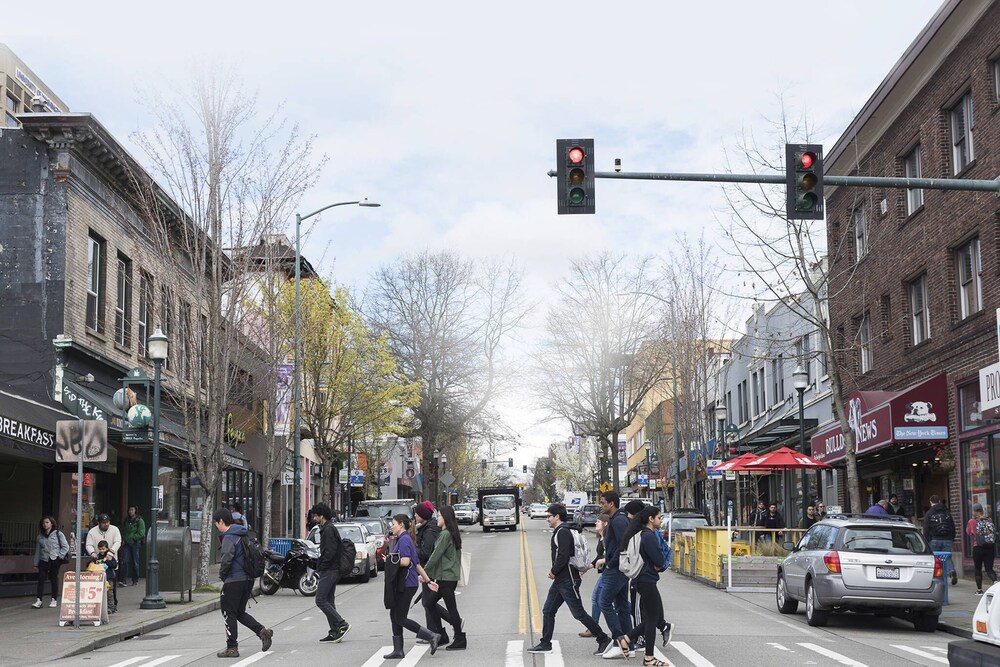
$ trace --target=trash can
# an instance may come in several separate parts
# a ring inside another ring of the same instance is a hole
[[[935,551],[934,554],[942,563],[942,576],[944,588],[943,605],[950,605],[948,593],[950,574],[952,567],[952,552],[941,552]]]
[[[182,602],[184,593],[187,590],[189,603],[192,599],[192,539],[190,527],[173,527],[157,526],[157,549],[156,554],[159,566],[159,573],[158,580],[160,592],[167,591],[179,592]],[[151,535],[151,529],[147,532],[146,545],[146,553],[150,553]]]

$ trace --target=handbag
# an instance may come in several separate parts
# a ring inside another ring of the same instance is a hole
[[[71,559],[69,551],[69,546],[60,530],[57,533],[57,539],[61,548],[65,544],[67,550],[65,555],[55,560],[61,565],[64,565],[70,563]]]

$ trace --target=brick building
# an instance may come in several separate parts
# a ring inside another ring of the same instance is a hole
[[[1000,483],[1000,424],[983,420],[979,405],[978,370],[998,360],[995,311],[1000,305],[1000,202],[995,194],[964,191],[827,187],[827,225],[830,261],[830,319],[845,386],[841,399],[849,410],[856,435],[862,503],[871,503],[894,492],[919,520],[934,493],[945,498],[957,521],[968,519],[973,501],[1000,510],[995,484]],[[973,179],[995,179],[1000,170],[1000,2],[989,0],[948,0],[924,28],[826,156],[826,174]],[[837,465],[844,458],[833,425],[812,437],[813,455]],[[970,556],[968,543],[955,548]],[[847,501],[841,483],[838,501]]]

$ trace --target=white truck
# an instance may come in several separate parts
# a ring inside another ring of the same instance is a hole
[[[481,488],[478,492],[478,504],[481,512],[480,517],[483,533],[496,529],[516,530],[520,517],[518,509],[520,501],[518,489],[514,487],[495,487],[493,488]]]
[[[569,520],[573,520],[577,511],[588,503],[588,494],[585,492],[567,491],[564,495],[563,503],[566,507]]]

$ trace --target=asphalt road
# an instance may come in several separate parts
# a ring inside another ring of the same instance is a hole
[[[537,641],[541,627],[540,607],[548,590],[549,530],[542,519],[524,520],[524,532],[482,534],[478,527],[463,528],[464,549],[472,555],[471,585],[459,589],[458,607],[465,618],[470,647],[464,651],[438,651],[433,657],[407,633],[406,640],[407,659],[384,662],[380,656],[391,649],[388,613],[382,606],[382,574],[366,585],[351,581],[338,587],[337,608],[353,626],[341,644],[321,644],[317,641],[327,633],[325,619],[309,599],[286,590],[250,603],[249,612],[276,632],[271,651],[262,654],[258,640],[242,627],[241,658],[225,660],[214,657],[225,644],[221,615],[215,612],[91,653],[49,664],[110,667],[179,667],[185,665],[286,665],[333,664],[364,667],[395,664],[404,667],[433,664],[552,667],[563,665],[602,664],[592,653],[596,642],[576,636],[582,628],[563,607],[556,619],[555,654],[530,656],[524,650]],[[673,664],[700,667],[737,665],[743,667],[784,665],[947,665],[947,643],[956,638],[943,633],[918,633],[901,620],[849,615],[833,617],[826,628],[809,628],[802,613],[785,617],[775,611],[772,594],[729,595],[670,572],[662,577],[660,586],[668,618],[676,627],[673,643],[659,652]],[[593,572],[586,574],[581,593],[587,610],[595,577]],[[424,622],[419,604],[411,611],[411,617]],[[628,664],[641,665],[641,656],[629,659]]]

